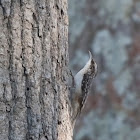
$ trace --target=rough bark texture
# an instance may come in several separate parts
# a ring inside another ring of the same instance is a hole
[[[70,118],[69,114],[68,93],[67,83],[68,75],[68,35],[67,0],[40,0],[42,1],[34,0],[0,0],[0,140],[65,140],[71,140],[72,132]]]

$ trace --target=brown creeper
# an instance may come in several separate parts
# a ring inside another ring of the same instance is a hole
[[[72,120],[75,121],[76,117],[80,114],[83,107],[87,98],[91,83],[92,83],[92,79],[96,76],[97,72],[97,65],[95,61],[94,61],[91,53],[89,50],[89,56],[90,56],[89,60],[86,64],[83,69],[82,69],[75,75],[74,80],[74,86],[73,90],[71,94],[71,100],[73,112],[72,113]]]

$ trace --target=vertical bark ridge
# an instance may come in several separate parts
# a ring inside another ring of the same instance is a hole
[[[14,125],[15,121],[15,117],[14,115],[16,111],[17,97],[18,99],[17,94],[18,92],[17,87],[18,89],[17,85],[17,81],[18,83],[17,78],[18,78],[17,73],[16,61],[14,55],[15,48],[14,47],[12,37],[13,39],[12,26],[11,28],[12,24],[12,21],[11,21],[13,17],[14,13],[13,8],[14,10],[14,4],[13,2],[15,1],[11,1],[10,14],[8,18],[7,27],[7,37],[9,48],[9,76],[11,87],[12,100],[11,104],[11,108],[8,116],[9,122],[9,127],[8,134],[9,132],[8,136],[9,140],[14,140],[15,134],[15,130]]]

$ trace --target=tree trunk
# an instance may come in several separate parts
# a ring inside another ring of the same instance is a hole
[[[40,0],[42,1],[34,0],[0,0],[0,140],[72,140],[72,129],[70,117],[67,80],[69,75],[68,72],[68,28],[67,5],[67,0]]]

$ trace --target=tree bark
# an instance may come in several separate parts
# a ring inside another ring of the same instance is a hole
[[[67,82],[69,76],[68,71],[68,28],[67,5],[67,0],[40,0],[42,1],[34,0],[0,0],[0,140],[72,140],[72,128],[70,116],[68,93],[69,92]]]

